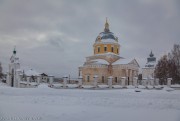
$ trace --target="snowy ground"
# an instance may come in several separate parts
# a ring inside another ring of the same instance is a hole
[[[30,121],[35,120],[50,121],[180,121],[180,90],[168,92],[164,90],[143,90],[143,88],[141,92],[135,92],[134,89],[125,89],[103,90],[74,89],[54,89],[42,86],[39,88],[13,88],[0,84],[0,120],[6,121],[15,120],[26,120]]]

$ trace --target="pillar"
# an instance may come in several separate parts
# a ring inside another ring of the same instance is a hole
[[[67,86],[67,78],[69,77],[65,76],[63,78],[63,88],[66,88]]]
[[[37,83],[39,86],[41,78],[40,74],[37,78]]]
[[[27,76],[27,87],[29,87],[30,81],[30,76]]]
[[[170,87],[171,87],[171,84],[172,78],[168,78],[167,81],[167,86]]]
[[[147,85],[148,78],[147,80],[147,78],[143,78],[143,82],[142,85],[146,87]]]
[[[49,76],[49,83],[51,87],[54,81],[54,76]]]
[[[93,84],[94,88],[98,88],[97,87],[98,76],[96,75],[94,75],[94,79]]]
[[[126,69],[126,77],[128,77],[128,69]]]
[[[122,87],[125,87],[126,85],[126,77],[121,77],[121,83]]]
[[[150,81],[151,86],[155,87],[154,86],[154,78],[151,78]]]
[[[108,79],[108,84],[109,88],[112,88],[112,81],[113,77],[111,76],[109,76]]]
[[[10,77],[9,72],[7,72],[6,81],[6,82],[10,87]]]
[[[22,76],[24,75],[20,74],[19,73],[18,78],[17,86],[19,89],[20,85],[21,80],[22,82]]]
[[[157,77],[155,80],[155,85],[159,85],[159,79]]]
[[[137,87],[137,83],[138,79],[137,77],[133,77],[133,86]]]
[[[78,87],[81,88],[82,88],[82,78],[83,80],[82,76],[79,76],[78,81]]]
[[[133,82],[132,77],[132,70],[128,70],[130,71],[129,78],[129,85],[132,85]]]

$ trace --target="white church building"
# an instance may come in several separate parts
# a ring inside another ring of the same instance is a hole
[[[142,68],[142,77],[143,79],[150,78],[154,78],[154,74],[156,63],[156,57],[154,57],[154,55],[151,50],[151,54],[150,52],[148,59],[147,57],[147,64],[146,62],[145,67]]]
[[[18,87],[22,88],[29,87],[35,87],[39,85],[39,84],[43,82],[51,84],[53,83],[54,77],[49,75],[49,77],[47,74],[41,73],[36,72],[34,69],[30,69],[25,71],[21,69],[20,64],[19,58],[17,57],[16,53],[16,49],[14,49],[13,54],[10,59],[9,69],[7,73],[6,82],[9,86],[14,87]],[[43,80],[46,79],[46,81]]]

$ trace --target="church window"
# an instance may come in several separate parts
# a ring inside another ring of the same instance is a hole
[[[87,78],[87,82],[91,81],[90,80],[90,76],[88,74]]]
[[[106,52],[107,51],[107,47],[104,47],[104,51]]]
[[[115,83],[119,82],[118,81],[117,77],[115,77]]]
[[[118,47],[117,49],[117,53],[119,53]]]
[[[100,51],[100,47],[98,47],[98,54]]]
[[[111,52],[114,52],[114,47],[111,47]]]

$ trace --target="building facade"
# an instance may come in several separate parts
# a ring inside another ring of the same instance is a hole
[[[6,82],[9,86],[14,87],[19,87],[19,79],[20,71],[19,73],[20,65],[19,59],[16,55],[16,51],[14,48],[13,54],[10,59],[9,70],[7,74],[7,77]]]
[[[142,68],[142,78],[154,78],[154,74],[156,63],[156,57],[154,57],[154,55],[151,50],[151,54],[150,52],[148,59],[147,57],[147,64],[146,62],[145,67]]]
[[[95,75],[98,76],[98,83],[106,84],[108,80],[108,77],[112,76],[113,78],[113,84],[120,83],[121,83],[121,77],[126,77],[126,84],[132,84],[133,80],[133,76],[134,77],[138,75],[139,67],[139,65],[136,60],[137,59],[131,59],[131,60],[120,57],[120,45],[117,37],[110,31],[109,26],[107,19],[106,19],[104,31],[100,33],[97,37],[93,46],[94,54],[94,55],[86,57],[86,60],[83,66],[79,67],[79,76],[82,76],[84,85],[85,84],[91,84],[93,81]]]
[[[9,86],[14,87],[26,88],[27,87],[36,87],[41,83],[49,83],[51,82],[52,84],[54,77],[52,76],[48,76],[48,75],[43,73],[41,74],[32,69],[25,70],[25,71],[21,69],[20,64],[19,57],[18,59],[16,52],[17,54],[16,49],[14,49],[13,54],[10,59],[9,70],[7,73],[6,80],[6,82]]]

